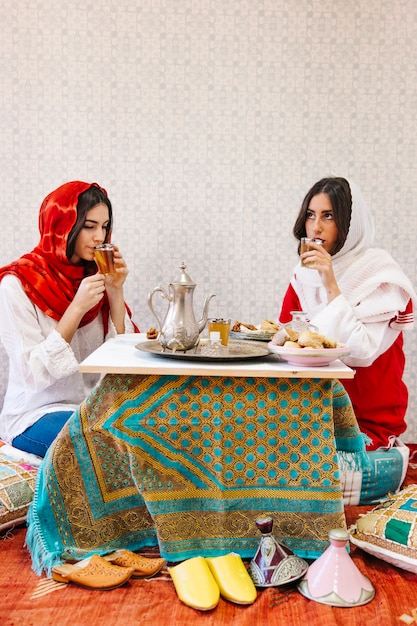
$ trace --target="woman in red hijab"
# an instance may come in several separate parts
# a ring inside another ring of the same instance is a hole
[[[117,246],[114,252],[116,271],[109,277],[98,272],[94,259],[94,247],[110,240],[112,227],[112,207],[106,191],[95,183],[76,181],[64,184],[46,197],[41,206],[39,216],[40,242],[32,251],[0,269],[0,337],[9,358],[9,380],[0,420],[0,438],[8,444],[39,456],[44,456],[46,451],[74,410],[93,388],[100,376],[78,373],[79,363],[108,338],[121,333],[137,332],[137,328],[130,319],[130,312],[125,303],[123,288],[128,272],[126,264]]]

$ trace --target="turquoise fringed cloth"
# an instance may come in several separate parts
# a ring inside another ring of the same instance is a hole
[[[236,552],[244,558],[252,558],[258,548],[260,536],[254,521],[264,513],[274,518],[273,534],[303,558],[315,559],[328,547],[328,531],[336,527],[345,527],[339,459],[359,468],[366,458],[364,442],[347,395],[340,383],[325,379],[306,379],[114,375],[106,375],[71,418],[48,452],[39,470],[35,496],[28,515],[27,545],[31,553],[35,572],[50,572],[52,567],[66,559],[81,559],[93,553],[103,554],[123,547],[134,551],[158,544],[162,556],[172,563],[196,556],[213,556]]]
[[[351,470],[359,471],[365,468],[369,468],[371,465],[369,458],[366,452],[366,444],[370,442],[369,438],[364,434],[358,434],[358,426],[349,397],[341,383],[334,380],[332,389],[333,395],[334,432],[339,461],[339,466],[342,471]]]

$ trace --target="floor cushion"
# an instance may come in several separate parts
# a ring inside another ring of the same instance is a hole
[[[417,573],[417,484],[412,484],[388,498],[366,514],[360,517],[353,526],[349,528],[351,542],[369,553],[400,568]]]
[[[390,447],[367,452],[369,464],[359,469],[341,468],[341,479],[344,501],[344,505],[356,505],[377,504],[389,494],[397,493],[402,486],[407,470],[409,458],[409,448],[399,438],[393,438]]]
[[[17,460],[7,454],[3,453],[4,446],[0,448],[0,531],[22,523],[25,521],[28,508],[34,496],[35,485],[38,468],[28,463],[23,459]]]

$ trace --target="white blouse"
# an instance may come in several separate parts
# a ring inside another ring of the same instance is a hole
[[[74,410],[89,394],[100,378],[99,374],[81,374],[78,369],[79,363],[106,340],[117,335],[116,330],[110,319],[108,332],[105,337],[101,312],[90,324],[77,329],[69,345],[56,330],[57,322],[43,313],[27,296],[19,279],[12,275],[6,275],[0,283],[0,337],[9,358],[9,381],[0,418],[0,438],[10,445],[14,438],[23,432],[45,414],[59,410]],[[125,327],[126,334],[134,332],[133,324],[126,312]]]

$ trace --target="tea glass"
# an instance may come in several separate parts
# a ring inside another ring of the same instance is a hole
[[[95,260],[100,272],[106,276],[114,274],[115,270],[114,263],[114,245],[109,243],[105,243],[95,247],[94,254]]]
[[[306,237],[302,237],[300,240],[300,255],[304,253],[313,249],[310,245],[312,242],[319,245],[322,245],[322,241],[319,239],[314,239]],[[301,259],[301,265],[304,267],[309,267],[313,265],[315,265],[311,262],[306,262],[305,260]]]
[[[222,345],[227,347],[229,339],[230,327],[231,320],[222,318],[209,318],[207,325],[208,329],[208,333],[209,339],[212,332],[219,332]]]

